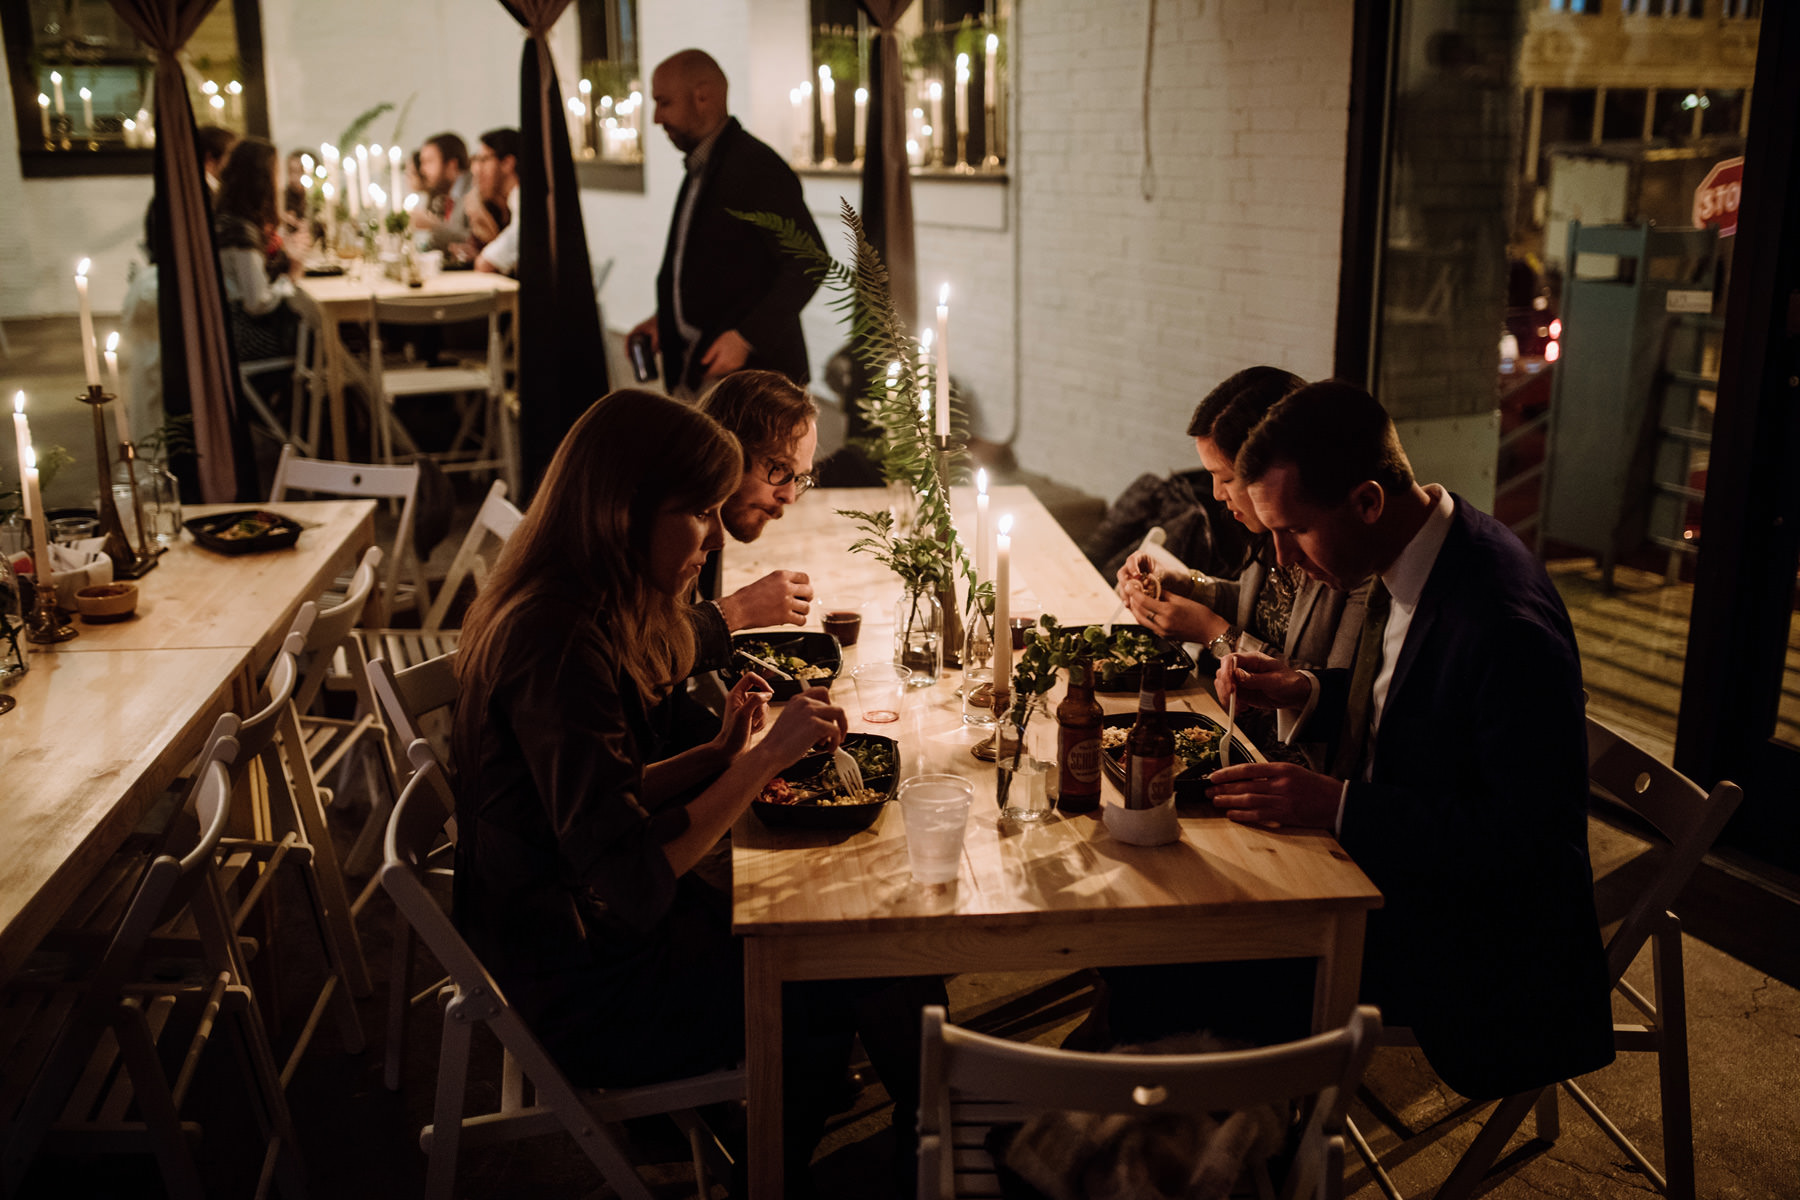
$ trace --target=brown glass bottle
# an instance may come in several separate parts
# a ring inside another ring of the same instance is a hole
[[[1058,727],[1058,748],[1059,810],[1068,813],[1086,813],[1098,807],[1100,796],[1103,710],[1095,699],[1090,665],[1081,663],[1070,664],[1067,693],[1056,709]]]
[[[1137,719],[1127,741],[1127,784],[1124,807],[1132,809],[1156,808],[1172,797],[1176,762],[1174,737],[1165,720],[1165,699],[1163,673],[1158,664],[1148,662],[1144,664]]]

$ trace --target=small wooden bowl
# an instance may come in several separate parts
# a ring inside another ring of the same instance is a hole
[[[138,590],[135,584],[128,582],[116,582],[85,587],[76,592],[77,607],[84,620],[91,623],[100,623],[122,620],[134,614],[138,599]]]

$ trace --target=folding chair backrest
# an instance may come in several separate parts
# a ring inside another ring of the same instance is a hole
[[[368,663],[368,680],[388,727],[401,744],[408,747],[425,736],[421,731],[422,717],[453,707],[460,693],[460,685],[455,672],[456,658],[454,651],[396,672],[384,657],[377,657]]]
[[[1038,1113],[1057,1110],[1147,1116],[1169,1112],[1207,1114],[1271,1104],[1297,1104],[1303,1131],[1282,1195],[1308,1195],[1333,1157],[1330,1142],[1342,1133],[1345,1112],[1380,1035],[1380,1018],[1374,1008],[1359,1007],[1344,1028],[1285,1045],[1250,1050],[1188,1055],[1090,1054],[1006,1041],[949,1025],[940,1006],[924,1008],[920,1129],[920,1193],[955,1196],[956,1153],[951,1139],[959,1116],[989,1124],[1022,1120]],[[926,1179],[936,1180],[937,1193],[927,1193]]]
[[[459,991],[490,995],[504,1004],[502,993],[427,886],[424,876],[429,868],[431,853],[454,816],[454,802],[440,764],[424,742],[415,742],[408,755],[418,769],[404,789],[388,824],[384,862],[379,874],[381,885]]]
[[[419,476],[419,466],[410,463],[402,466],[346,463],[300,457],[291,445],[284,445],[276,470],[270,497],[272,503],[285,499],[290,491],[346,497],[398,500],[402,505],[397,534],[381,584],[383,596],[390,605],[397,589],[402,565],[413,558],[412,541]],[[424,589],[424,568],[414,560],[417,587]],[[420,609],[427,607],[429,596],[421,589],[419,600]]]
[[[370,547],[365,552],[352,576],[343,600],[329,608],[318,611],[299,654],[300,677],[294,692],[294,701],[298,712],[308,712],[330,672],[334,656],[339,647],[348,643],[370,600],[383,555],[379,547]]]
[[[373,302],[373,319],[378,323],[415,326],[451,324],[467,321],[486,320],[498,312],[497,292],[489,291],[465,294],[376,298]]]
[[[298,656],[304,652],[308,636],[315,624],[317,607],[310,601],[303,603],[264,680],[261,698],[263,707],[243,719],[227,713],[220,721],[229,720],[234,724],[229,733],[235,737],[239,750],[233,773],[234,784],[248,769],[249,764],[273,744],[278,731],[281,713],[292,698],[299,678]],[[213,737],[220,736],[220,729],[216,726]]]
[[[1709,793],[1591,716],[1587,720],[1590,784],[1596,793],[1628,808],[1667,840],[1668,852],[1650,883],[1637,897],[1606,947],[1612,981],[1616,984],[1640,951],[1653,926],[1674,901],[1743,798],[1739,785],[1723,780]]]
[[[490,535],[504,545],[523,518],[522,512],[505,498],[507,489],[504,481],[496,479],[492,484],[439,589],[437,597],[422,622],[422,630],[433,633],[441,628],[465,578],[473,575],[478,589],[484,584],[489,563],[480,556],[485,542]]]

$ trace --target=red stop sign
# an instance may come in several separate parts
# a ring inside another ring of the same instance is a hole
[[[1714,165],[1696,189],[1693,207],[1693,224],[1699,229],[1711,224],[1718,224],[1720,237],[1732,236],[1736,233],[1744,158],[1740,156],[1722,161]]]

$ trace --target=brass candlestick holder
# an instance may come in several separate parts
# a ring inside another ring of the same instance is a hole
[[[79,635],[72,624],[66,624],[56,603],[53,567],[47,561],[41,564],[34,564],[36,571],[34,582],[35,599],[31,610],[25,617],[27,642],[39,645],[55,644],[68,641]],[[46,544],[46,560],[49,551]]]
[[[115,398],[95,383],[77,398],[90,406],[93,414],[97,468],[99,476],[99,518],[104,537],[103,550],[113,562],[113,578],[121,580],[139,578],[155,567],[161,551],[158,547],[154,553],[142,552],[132,546],[125,535],[122,522],[113,498],[112,483],[112,463],[105,426],[104,407]],[[132,487],[141,540],[144,532],[141,505],[137,500],[135,471],[132,471]]]

